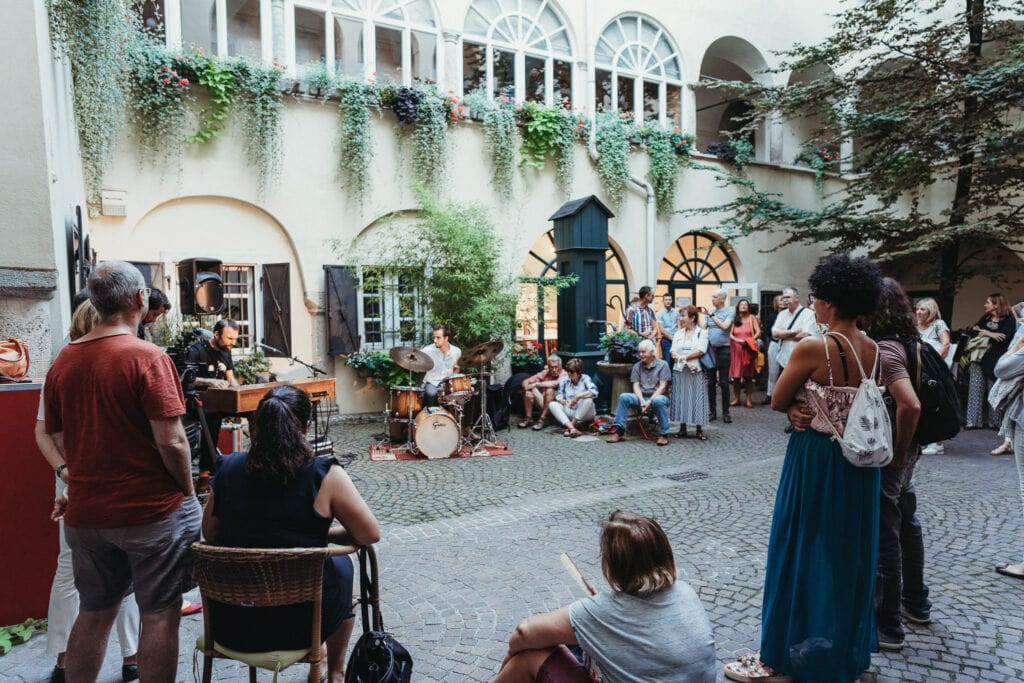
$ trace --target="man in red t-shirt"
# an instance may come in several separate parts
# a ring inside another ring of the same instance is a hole
[[[518,428],[525,428],[532,424],[535,431],[543,430],[549,415],[549,405],[554,399],[560,381],[566,376],[562,366],[561,358],[552,353],[547,359],[545,369],[526,379],[522,385],[524,400],[524,419],[519,423]],[[535,401],[541,408],[541,415],[534,425],[532,418]]]
[[[149,292],[139,271],[127,262],[102,262],[89,277],[90,299],[102,320],[91,332],[66,346],[49,370],[44,390],[46,429],[64,454],[69,496],[56,500],[54,518],[63,516],[82,608],[69,638],[66,660],[68,680],[95,680],[101,667],[109,632],[122,598],[134,588],[142,623],[139,651],[140,674],[145,681],[175,681],[178,658],[178,634],[182,593],[194,586],[189,545],[198,539],[202,513],[193,489],[190,452],[180,418],[185,409],[179,378],[171,360],[161,349],[136,337],[136,329],[147,311]]]

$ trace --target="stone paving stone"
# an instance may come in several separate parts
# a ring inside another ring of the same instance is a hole
[[[499,433],[511,446],[515,455],[454,460],[372,462],[366,449],[379,424],[351,421],[334,427],[332,436],[339,454],[352,456],[346,468],[382,523],[383,539],[379,546],[384,624],[414,654],[414,681],[487,681],[497,672],[515,623],[531,613],[556,608],[584,595],[560,565],[559,553],[568,552],[598,591],[608,589],[601,575],[597,542],[601,522],[613,508],[629,509],[658,518],[674,545],[681,579],[691,583],[704,603],[715,630],[718,657],[722,663],[758,647],[765,558],[775,492],[786,444],[783,417],[762,407],[734,411],[734,424],[711,423],[708,441],[674,440],[664,449],[635,438],[619,444],[568,439],[523,429]],[[926,576],[934,603],[931,626],[907,625],[907,647],[900,653],[877,653],[861,681],[1024,681],[1024,615],[1020,610],[1020,583],[992,572],[992,566],[1017,559],[1020,550],[1007,540],[1020,538],[1023,525],[1013,460],[986,455],[997,438],[989,431],[965,432],[946,444],[946,454],[923,459],[915,476],[926,545]],[[53,660],[45,654],[45,636],[37,636],[0,660],[0,681],[47,681]],[[183,618],[178,682],[192,681],[192,645],[202,626],[202,614]],[[230,662],[216,663],[215,681],[247,681],[246,669]],[[119,681],[119,660],[111,647],[100,681]],[[280,681],[305,681],[306,671],[300,665],[283,673]]]

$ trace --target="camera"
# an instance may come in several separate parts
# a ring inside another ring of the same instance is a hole
[[[198,405],[198,397],[196,385],[198,364],[188,360],[188,348],[198,339],[204,338],[203,331],[196,329],[184,330],[176,345],[165,348],[177,371],[185,400],[186,411],[182,419],[193,460],[198,456],[201,447],[202,431],[201,410]]]

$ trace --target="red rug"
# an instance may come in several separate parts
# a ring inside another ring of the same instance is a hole
[[[400,446],[386,443],[382,444],[372,443],[369,448],[369,453],[371,460],[430,460],[425,456]],[[470,445],[463,445],[460,450],[448,457],[453,459],[462,458],[507,455],[513,454],[505,442],[498,441],[495,447],[484,447],[474,450]]]

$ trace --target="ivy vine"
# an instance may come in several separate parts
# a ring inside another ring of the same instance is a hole
[[[448,103],[439,97],[425,97],[419,104],[417,111],[417,125],[412,134],[413,148],[412,160],[413,177],[425,187],[436,190],[442,185],[447,157],[447,129],[450,113]]]
[[[190,142],[206,143],[217,137],[223,129],[234,98],[234,93],[237,87],[234,70],[231,65],[214,58],[205,56],[198,52],[194,52],[184,58],[192,67],[196,75],[196,81],[207,89],[210,95],[209,105],[203,110],[197,132],[188,138]]]
[[[369,127],[370,109],[370,86],[355,80],[345,80],[339,85],[340,96],[339,109],[340,115],[339,146],[339,178],[348,185],[360,203],[364,198],[368,183],[369,166],[372,150]]]
[[[516,160],[518,135],[515,115],[510,106],[493,106],[484,110],[483,121],[485,144],[492,171],[492,186],[502,197],[511,198],[513,191],[513,179]]]
[[[129,116],[135,133],[140,160],[160,164],[175,159],[180,160],[185,141],[184,131],[189,127],[191,113],[190,102],[194,99],[190,78],[195,72],[187,58],[180,60],[155,39],[140,33],[127,51],[129,72]]]
[[[238,87],[236,103],[243,116],[243,126],[248,160],[256,167],[260,194],[264,194],[271,179],[279,174],[282,149],[281,134],[281,121],[283,109],[282,94],[278,86],[282,71],[277,65],[268,67],[258,63],[243,59],[232,63],[234,80]]]
[[[650,126],[647,148],[650,159],[648,174],[655,193],[655,200],[658,216],[665,220],[674,210],[674,206],[679,166],[679,160],[676,149],[672,139],[672,132],[657,126]]]
[[[611,205],[616,207],[620,206],[624,195],[626,184],[630,176],[629,160],[630,140],[634,127],[621,120],[617,113],[598,113],[595,133],[598,158],[598,174]]]

